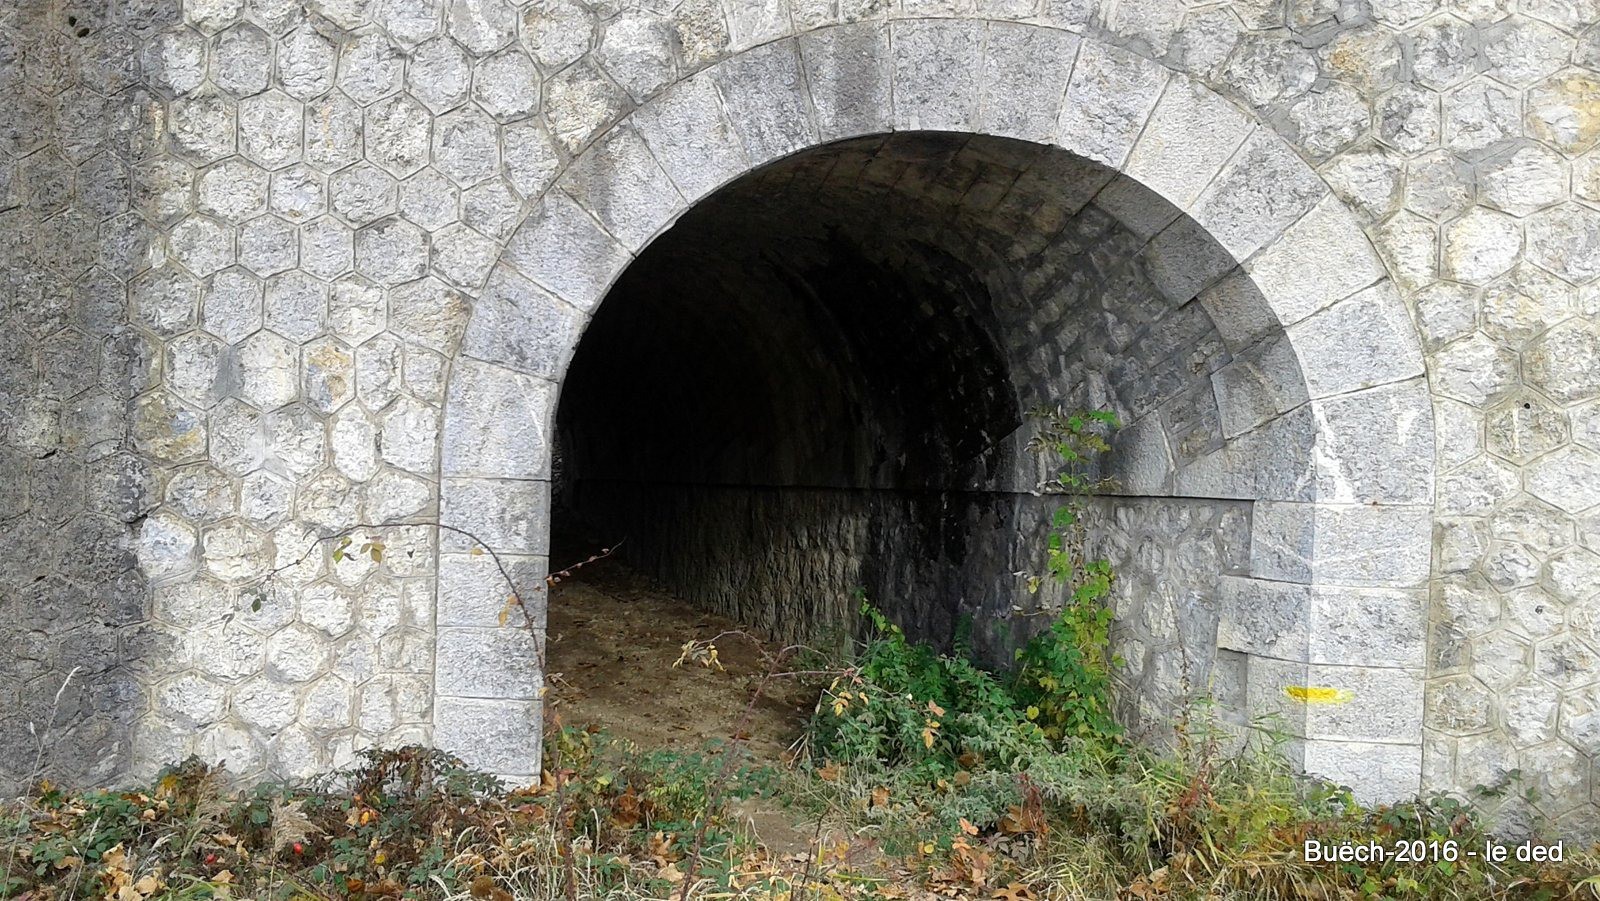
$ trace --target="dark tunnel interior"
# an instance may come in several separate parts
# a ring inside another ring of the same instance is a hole
[[[627,536],[625,557],[683,595],[790,639],[840,639],[851,627],[857,588],[923,639],[946,646],[958,628],[976,567],[973,529],[1010,520],[1008,498],[992,490],[1023,417],[1000,345],[990,283],[942,237],[930,238],[900,224],[925,210],[890,212],[882,195],[807,185],[804,159],[732,186],[689,212],[628,269],[598,310],[568,371],[558,424],[562,456],[557,517],[596,534]],[[895,152],[912,160],[939,160],[958,152],[966,138],[936,136],[901,143]],[[683,572],[677,560],[714,560],[700,573]]]
[[[1037,144],[967,135],[905,133],[853,140],[810,150],[747,175],[695,205],[637,257],[596,310],[565,376],[558,413],[554,532],[623,543],[623,560],[681,597],[782,640],[841,647],[856,634],[861,593],[917,639],[947,649],[965,635],[980,662],[1001,667],[1041,621],[1014,615],[1028,572],[1039,572],[1052,500],[1038,493],[1049,467],[1028,449],[1034,409],[1112,409],[1129,425],[1106,467],[1127,469],[1124,496],[1102,509],[1104,552],[1142,560],[1152,593],[1178,568],[1203,569],[1185,636],[1206,656],[1215,653],[1214,584],[1237,559],[1239,505],[1248,493],[1198,500],[1180,497],[1183,468],[1215,471],[1230,439],[1212,379],[1223,367],[1283,356],[1281,333],[1222,336],[1202,300],[1208,290],[1236,305],[1249,282],[1205,234],[1154,194],[1101,166]],[[1180,639],[1129,619],[1147,658]]]

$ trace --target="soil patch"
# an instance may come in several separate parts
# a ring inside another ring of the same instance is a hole
[[[657,588],[613,558],[586,567],[551,591],[548,616],[548,667],[555,710],[564,726],[597,726],[646,748],[700,749],[711,741],[733,739],[766,666],[752,638],[729,633],[715,642],[722,669],[687,662],[675,667],[686,641],[708,639],[742,628],[735,621],[703,611]],[[749,756],[756,764],[780,764],[801,737],[820,688],[813,680],[775,679],[757,703],[746,728]]]
[[[612,558],[584,568],[552,589],[548,611],[548,668],[554,714],[564,726],[597,727],[646,749],[702,750],[711,742],[732,740],[745,722],[746,758],[753,765],[785,766],[801,739],[821,688],[815,679],[781,678],[772,680],[745,721],[751,698],[765,673],[765,663],[752,637],[736,634],[742,627],[728,618],[705,612],[657,587]],[[798,822],[795,814],[770,798],[752,798],[733,802],[730,809],[776,858],[810,851],[812,828]],[[686,642],[716,638],[720,669],[688,662],[675,666]]]

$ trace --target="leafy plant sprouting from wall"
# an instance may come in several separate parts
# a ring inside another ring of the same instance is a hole
[[[1114,574],[1110,561],[1089,557],[1085,514],[1089,496],[1115,486],[1112,480],[1097,475],[1096,461],[1110,449],[1105,436],[1119,425],[1115,413],[1098,410],[1069,413],[1060,409],[1044,409],[1034,413],[1040,427],[1029,449],[1057,462],[1055,474],[1041,487],[1064,500],[1053,512],[1046,547],[1046,573],[1028,576],[1028,590],[1036,595],[1048,579],[1064,587],[1064,599],[1050,627],[1018,651],[1012,690],[1016,699],[1050,739],[1058,741],[1066,737],[1109,738],[1121,734],[1109,711],[1111,670],[1122,662],[1110,654],[1111,607],[1108,601]]]
[[[1033,449],[1050,457],[1055,472],[1046,487],[1063,502],[1051,515],[1043,571],[1028,578],[1028,588],[1037,594],[1047,582],[1062,587],[1062,604],[1042,610],[1054,619],[1017,654],[1017,668],[1008,676],[981,671],[964,654],[940,655],[928,646],[911,644],[901,630],[864,598],[861,606],[872,633],[854,668],[826,688],[812,723],[813,749],[821,759],[902,768],[927,784],[979,765],[1005,768],[1027,759],[1042,759],[1071,741],[1104,747],[1115,744],[1122,733],[1110,714],[1110,673],[1119,662],[1109,654],[1111,613],[1107,602],[1114,574],[1108,561],[1088,558],[1085,514],[1088,496],[1110,484],[1094,475],[1095,459],[1109,449],[1104,435],[1118,424],[1111,413],[1040,412],[1041,428]]]

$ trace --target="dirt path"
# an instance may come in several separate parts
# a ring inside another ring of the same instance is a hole
[[[742,636],[727,636],[717,642],[721,670],[690,663],[675,667],[685,641],[711,639],[721,633],[741,628],[735,621],[699,610],[684,601],[660,591],[616,561],[606,560],[587,568],[552,591],[548,616],[548,662],[555,710],[565,726],[597,726],[646,748],[702,749],[711,741],[733,738],[765,667],[755,645]],[[747,753],[752,764],[782,766],[801,736],[820,688],[815,681],[784,678],[773,680],[752,713],[747,730]],[[771,853],[780,857],[808,850],[811,832],[787,810],[767,799],[751,798],[730,805]]]
[[[754,645],[742,636],[727,636],[716,643],[723,670],[692,664],[674,667],[685,642],[741,628],[736,622],[698,610],[686,602],[659,591],[612,559],[586,568],[553,590],[548,613],[549,667],[557,711],[565,725],[595,725],[647,748],[699,749],[711,740],[732,738],[765,667]],[[774,681],[755,709],[749,727],[749,752],[756,763],[779,763],[801,735],[818,693],[816,683],[780,678]]]

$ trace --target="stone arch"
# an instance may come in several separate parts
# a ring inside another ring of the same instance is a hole
[[[1430,568],[1434,454],[1432,417],[1419,344],[1407,312],[1357,221],[1286,141],[1189,77],[1092,38],[1043,26],[972,19],[907,19],[826,27],[748,49],[678,81],[613,126],[571,162],[516,232],[478,301],[452,369],[443,425],[441,521],[473,531],[532,581],[544,573],[549,523],[551,434],[560,381],[591,315],[626,268],[685,212],[718,189],[780,159],[851,138],[907,132],[961,133],[1032,142],[1109,171],[1100,205],[1194,265],[1165,272],[1170,291],[1236,288],[1210,311],[1220,330],[1281,329],[1305,383],[1304,402],[1228,440],[1178,484],[1162,466],[1140,468],[1159,447],[1134,435],[1120,452],[1135,480],[1146,470],[1162,492],[1253,499],[1248,575],[1230,581],[1218,637],[1248,660],[1247,708],[1288,718],[1298,763],[1377,798],[1416,791],[1421,771],[1425,590]],[[505,593],[492,566],[455,533],[441,531],[434,740],[515,779],[537,772],[540,680],[527,632],[495,627]],[[1278,472],[1281,429],[1310,435],[1308,464],[1299,473]],[[1332,688],[1343,704],[1305,704],[1287,688]],[[1167,223],[1140,221],[1153,196],[1182,214]]]

